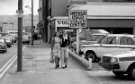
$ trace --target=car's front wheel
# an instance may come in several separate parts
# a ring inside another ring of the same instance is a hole
[[[96,61],[96,56],[94,52],[92,52],[88,51],[87,53],[86,51],[85,58],[86,60],[90,60],[88,59],[91,58],[93,63],[94,62]]]
[[[135,80],[135,67],[133,67],[135,66],[131,67],[129,74],[130,77],[134,80]]]

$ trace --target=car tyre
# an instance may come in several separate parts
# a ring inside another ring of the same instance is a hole
[[[123,73],[115,71],[113,71],[113,74],[117,77],[123,77],[125,75]]]
[[[90,59],[88,58],[91,58],[93,63],[94,62],[96,61],[96,57],[95,53],[91,52],[86,52],[85,59],[88,60]]]
[[[131,67],[131,68],[129,72],[129,77],[133,79],[134,81],[135,79],[135,66]]]

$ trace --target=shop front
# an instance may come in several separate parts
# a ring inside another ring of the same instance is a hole
[[[111,33],[122,33],[135,34],[135,10],[134,12],[135,8],[135,3],[108,3],[110,2],[104,3],[106,2],[98,3],[92,3],[88,2],[87,4],[83,5],[76,5],[69,7],[69,11],[74,10],[87,10],[87,28],[94,29],[104,29]]]
[[[69,28],[69,20],[67,16],[62,16],[58,17],[53,17],[50,24],[50,31],[49,35],[50,33],[49,37],[50,35],[50,39],[55,32],[59,32],[66,31],[68,33],[70,34],[68,35],[72,35],[71,36],[75,34],[75,32],[74,34],[75,30],[71,28]]]

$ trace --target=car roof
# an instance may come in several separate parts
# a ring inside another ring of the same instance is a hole
[[[109,35],[106,33],[92,33],[94,34],[90,34],[93,35]]]
[[[135,35],[129,34],[106,34],[109,36],[126,36],[131,37],[135,37]]]

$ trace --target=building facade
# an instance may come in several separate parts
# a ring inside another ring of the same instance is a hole
[[[94,4],[93,9],[95,9],[97,10],[101,8],[96,7],[98,6],[98,4],[102,5],[103,8],[105,4],[106,5],[108,5],[109,4],[110,9],[106,6],[105,7],[105,9],[99,10],[101,12],[99,13],[91,12],[91,13],[87,19],[88,19],[88,28],[101,29],[105,29],[113,33],[128,33],[132,34],[135,33],[135,27],[134,23],[135,23],[134,15],[127,13],[129,14],[125,13],[129,11],[126,11],[127,10],[133,11],[134,10],[134,6],[135,4],[128,4],[128,2],[134,2],[135,0],[38,0],[40,1],[39,14],[39,22],[43,24],[43,29],[44,37],[46,40],[47,43],[49,39],[47,38],[50,38],[49,34],[52,33],[51,30],[56,30],[51,26],[51,22],[50,19],[54,17],[63,17],[67,16],[68,18],[68,10],[69,12],[71,7],[76,8],[78,11],[79,9],[81,10],[86,8],[83,8],[81,6],[87,5],[86,10],[87,8],[87,12],[88,11],[90,11],[89,9],[92,9],[92,8],[89,8],[88,10],[87,7],[88,7],[93,4]],[[125,12],[123,8],[123,14],[121,13],[122,12],[117,10],[117,7],[116,8],[117,11],[116,12],[114,8],[113,10],[111,6],[115,7],[115,6],[119,6],[119,3],[122,3],[121,6],[124,7],[122,6],[126,7],[126,5],[130,5],[131,9],[129,8],[126,9],[125,8]],[[103,10],[103,14],[102,15],[98,15],[96,16],[96,14],[101,14],[102,12]],[[80,5],[80,7],[79,8],[74,5]],[[113,11],[108,13],[106,10]],[[124,15],[124,14],[128,14],[125,16]],[[95,14],[95,15],[91,15],[91,14]],[[101,3],[104,2],[103,4]],[[113,5],[110,4],[112,4],[113,2]],[[116,13],[113,13],[114,12]],[[130,18],[131,17],[133,18]]]

